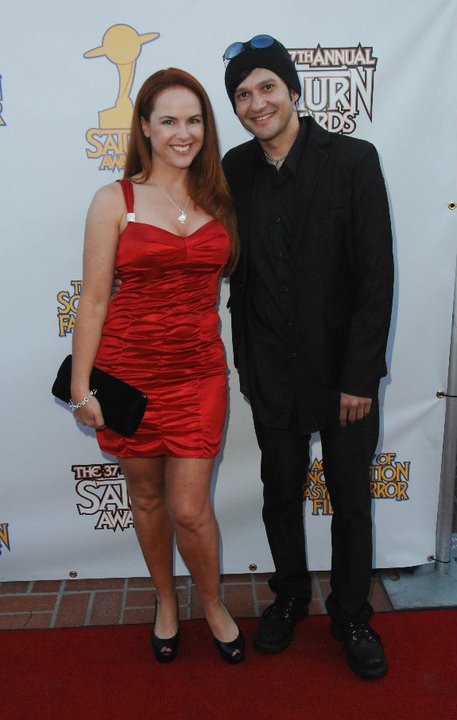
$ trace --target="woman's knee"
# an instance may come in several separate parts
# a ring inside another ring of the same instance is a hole
[[[174,526],[180,528],[191,531],[197,531],[208,523],[214,517],[210,506],[207,501],[197,503],[185,502],[176,503],[168,507],[169,514]]]
[[[165,499],[162,493],[142,491],[137,493],[133,491],[129,493],[132,506],[138,511],[146,513],[153,513],[164,506]]]

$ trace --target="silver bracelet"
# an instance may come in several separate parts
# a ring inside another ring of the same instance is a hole
[[[97,389],[93,389],[79,402],[74,404],[71,398],[68,404],[72,412],[74,412],[79,409],[83,406],[88,403],[91,398],[97,394]]]

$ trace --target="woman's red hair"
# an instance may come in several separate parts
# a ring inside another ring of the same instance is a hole
[[[124,173],[124,177],[129,178],[140,175],[136,182],[143,183],[150,177],[153,167],[150,140],[144,135],[141,124],[141,118],[148,121],[154,106],[155,99],[160,92],[173,87],[183,87],[192,91],[200,101],[204,125],[204,139],[202,148],[193,161],[189,169],[188,191],[194,203],[225,226],[231,241],[231,253],[225,272],[228,276],[235,268],[239,253],[236,219],[232,198],[224,176],[220,159],[218,139],[214,116],[209,98],[202,85],[190,74],[180,69],[169,68],[160,70],[149,77],[143,84],[137,96],[133,112],[130,136]]]

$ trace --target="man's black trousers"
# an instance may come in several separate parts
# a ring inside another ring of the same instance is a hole
[[[364,419],[344,427],[336,426],[320,430],[325,479],[333,509],[331,529],[332,553],[331,576],[331,591],[326,603],[328,612],[337,623],[353,620],[367,621],[373,611],[367,600],[370,588],[372,568],[372,530],[370,482],[370,467],[376,447],[379,429],[379,414],[377,401],[373,401],[370,413]],[[303,517],[303,492],[309,460],[309,447],[310,435],[302,435],[293,421],[287,430],[267,427],[254,419],[256,433],[261,453],[261,475],[264,488],[263,518],[276,571],[269,582],[271,589],[279,595],[293,595],[309,602],[311,596],[310,577],[307,569]]]

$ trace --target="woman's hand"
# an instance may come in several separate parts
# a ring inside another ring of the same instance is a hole
[[[86,426],[97,430],[101,430],[105,428],[105,424],[102,412],[101,407],[95,395],[92,395],[88,401],[81,407],[73,412],[75,419],[80,423]]]
[[[122,284],[122,282],[118,274],[118,270],[115,270],[114,274],[113,283],[111,291],[111,296],[115,296],[117,292],[118,292]]]

